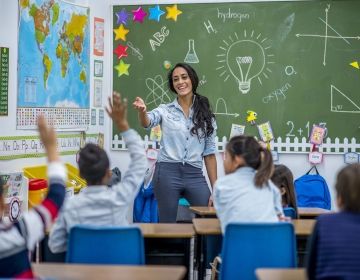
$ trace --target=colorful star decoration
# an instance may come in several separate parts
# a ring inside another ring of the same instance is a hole
[[[125,75],[129,76],[128,68],[130,67],[130,64],[127,64],[122,61],[124,60],[120,60],[120,63],[114,67],[118,72],[118,77],[122,77],[120,76]]]
[[[114,52],[117,56],[119,60],[120,59],[123,57],[127,57],[128,56],[127,52],[126,52],[128,48],[127,46],[122,46],[124,45],[119,44],[114,51]]]
[[[129,15],[125,9],[124,7],[120,12],[116,12],[117,20],[117,25],[122,24],[126,25],[127,23],[128,17]]]
[[[167,12],[166,19],[174,19],[172,20],[177,21],[177,16],[183,13],[181,12],[183,11],[178,10],[177,6],[176,4],[171,7],[166,7]]]
[[[144,19],[147,14],[142,8],[143,7],[140,7],[136,10],[132,10],[133,16],[133,20],[134,22],[139,21],[137,22],[143,23]]]
[[[115,37],[115,41],[119,39],[122,39],[120,40],[126,41],[126,34],[129,33],[129,30],[125,28],[124,27],[122,23],[117,29],[114,29],[114,32],[116,36]]]
[[[154,6],[156,7],[150,8],[149,9],[150,14],[149,16],[149,20],[154,20],[159,22],[160,21],[160,17],[164,14],[166,13],[164,11],[160,9],[159,5]]]

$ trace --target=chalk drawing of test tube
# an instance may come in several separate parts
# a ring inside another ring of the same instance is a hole
[[[134,47],[132,43],[129,41],[128,40],[127,45],[131,50],[133,55],[137,56],[139,60],[142,60],[143,58],[143,56],[138,48]]]

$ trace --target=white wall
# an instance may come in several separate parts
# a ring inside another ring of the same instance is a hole
[[[23,131],[16,130],[16,106],[17,84],[17,27],[18,1],[12,0],[0,0],[0,46],[6,47],[10,47],[10,69],[9,92],[9,117],[0,117],[0,136],[32,135],[37,132]],[[135,3],[141,2],[106,0],[82,0],[82,2],[89,3],[90,9],[91,51],[93,42],[93,20],[94,16],[105,19],[105,56],[95,59],[102,59],[104,63],[103,92],[103,101],[105,106],[107,101],[106,98],[111,92],[112,63],[111,59],[112,47],[112,38],[111,5]],[[105,115],[105,125],[102,127],[96,126],[90,127],[87,133],[94,133],[103,132],[105,135],[105,146],[110,156],[112,166],[118,166],[124,173],[128,166],[129,162],[129,156],[127,152],[121,151],[111,151],[110,147],[111,131],[109,118]],[[340,168],[344,166],[342,155],[325,155],[323,164],[319,166],[319,173],[324,176],[328,183],[334,200],[333,189],[336,174]],[[279,154],[279,162],[288,166],[293,172],[295,178],[303,174],[308,170],[310,166],[307,161],[307,155]],[[24,159],[0,161],[0,171],[7,171],[20,170],[25,166],[41,164],[45,163],[45,158],[33,158],[29,159]],[[222,160],[221,155],[218,155],[218,162],[219,176],[223,175]],[[63,160],[70,163],[75,164],[75,156],[64,156]],[[93,76],[93,61],[94,57],[91,53],[91,63],[90,72],[92,78]],[[172,1],[164,0],[156,3],[175,3]],[[93,80],[90,81],[91,97],[93,90]],[[188,3],[194,1],[183,1],[177,1],[177,3]],[[154,1],[146,1],[146,3],[155,3]],[[215,1],[201,1],[204,2],[217,2]],[[91,105],[93,103],[91,98]]]
[[[8,103],[9,113],[7,117],[0,116],[0,136],[37,135],[37,131],[25,130],[16,130],[17,79],[17,69],[18,21],[18,1],[10,0],[0,0],[0,47],[10,47],[9,80],[9,99]],[[104,61],[103,92],[103,104],[105,105],[107,101],[107,97],[111,91],[110,80],[110,42],[112,34],[110,27],[110,16],[111,14],[109,0],[93,1],[85,0],[71,0],[67,2],[90,6],[90,31],[91,35],[90,44],[91,57],[90,62],[90,107],[93,103],[93,62],[94,58]],[[105,18],[105,52],[105,57],[95,57],[92,55],[93,37],[93,21],[94,17]],[[23,167],[37,165],[46,163],[45,158],[31,158],[27,159],[7,160],[0,161],[0,171],[17,171],[22,169]],[[105,115],[104,126],[89,126],[87,133],[105,133],[105,147],[109,147],[109,141],[108,137],[110,130],[110,123],[108,117]],[[62,157],[63,161],[76,165],[75,155]],[[97,125],[98,123],[98,109],[97,111]]]

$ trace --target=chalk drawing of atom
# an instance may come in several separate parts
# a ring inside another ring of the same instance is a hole
[[[157,75],[153,78],[147,78],[145,82],[146,82],[146,86],[148,90],[149,90],[145,100],[145,104],[148,105],[146,106],[151,105],[155,107],[159,106],[161,104],[165,104],[170,102],[171,100],[168,94],[169,93],[169,89],[167,87],[167,81],[164,82],[164,81],[161,75]]]

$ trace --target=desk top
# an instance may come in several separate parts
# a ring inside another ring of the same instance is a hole
[[[203,219],[201,218],[194,218],[193,221],[194,228],[196,233],[202,235],[217,235],[221,234],[220,221],[216,218]],[[296,219],[298,220],[294,220],[290,221],[292,222],[294,226],[295,234],[298,236],[307,236],[311,234],[316,221],[312,219]]]
[[[307,278],[305,269],[301,268],[297,269],[256,269],[256,275],[258,280],[306,280]]]
[[[66,280],[70,279],[77,280],[108,279],[106,280],[119,279],[132,279],[136,280],[155,279],[161,280],[174,279],[181,279],[185,276],[186,268],[182,266],[144,266],[126,266],[104,265],[85,265],[56,263],[44,263],[36,264],[32,263],[34,274],[41,277],[54,278],[60,280]]]
[[[155,224],[143,223],[137,223],[133,225],[138,225],[140,228],[144,237],[147,238],[190,238],[194,236],[195,232],[192,224],[181,224],[159,223]]]
[[[192,206],[188,209],[197,215],[202,216],[216,216],[216,211],[214,207],[196,206]]]
[[[298,210],[300,218],[303,217],[310,217],[314,218],[322,214],[325,214],[333,212],[330,210],[320,208],[306,207],[298,207]]]
[[[326,209],[318,208],[299,207],[298,210],[300,219],[301,218],[307,218],[311,217],[314,218],[322,214],[331,213],[331,211]],[[214,207],[203,207],[197,206],[195,207],[189,207],[190,210],[194,213],[199,216],[216,216],[216,211]]]

